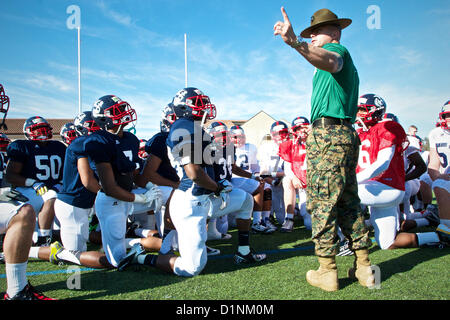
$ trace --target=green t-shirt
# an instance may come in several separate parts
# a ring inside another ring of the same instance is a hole
[[[313,88],[311,102],[311,122],[322,117],[331,117],[344,119],[349,118],[353,124],[356,116],[358,96],[359,92],[359,79],[357,71],[354,65],[350,54],[346,48],[340,44],[334,43],[328,43],[323,46],[324,49],[337,53],[343,58],[343,65],[342,70],[334,74],[323,70],[317,69],[313,78]]]

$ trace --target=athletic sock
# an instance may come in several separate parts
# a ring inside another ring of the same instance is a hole
[[[15,264],[5,263],[5,269],[7,277],[7,293],[10,298],[14,297],[18,293],[26,286],[28,282],[26,275],[27,261],[23,263],[19,263]]]
[[[144,265],[151,266],[155,267],[158,256],[159,255],[151,254],[141,254],[143,255],[138,255],[136,260],[138,264]]]
[[[142,238],[147,238],[150,231],[149,229],[140,228],[136,228],[134,231],[135,235]]]
[[[243,255],[247,255],[250,251],[249,242],[249,231],[238,231],[238,252]]]
[[[265,221],[270,218],[270,211],[262,211],[262,216],[264,220]]]
[[[253,224],[259,224],[261,221],[261,216],[262,212],[260,211],[254,211],[253,214]]]
[[[433,243],[439,243],[440,241],[438,236],[437,233],[433,232],[426,232],[424,233],[417,233],[416,236],[417,234],[418,243],[419,247],[426,244]]]
[[[40,247],[30,247],[30,249],[28,257],[31,258],[39,259],[39,251]]]
[[[294,218],[294,214],[292,213],[287,213],[286,211],[286,218],[289,219],[293,220]]]
[[[130,248],[134,246],[136,244],[140,244],[141,240],[141,238],[125,238],[126,246],[126,248]]]

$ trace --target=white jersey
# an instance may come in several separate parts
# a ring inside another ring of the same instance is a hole
[[[441,173],[450,174],[450,168],[449,164],[450,158],[450,130],[446,130],[440,127],[436,127],[429,133],[429,137],[430,149],[435,148],[440,157],[441,167],[442,168]]]
[[[259,172],[259,166],[257,158],[257,153],[258,151],[255,145],[250,143],[246,143],[246,144],[239,148],[235,148],[236,165],[246,171],[252,173]]]
[[[268,141],[260,145],[257,157],[259,162],[260,168],[260,175],[270,175],[276,172],[283,171],[283,161],[278,154],[279,152],[279,147],[276,143],[272,141]]]

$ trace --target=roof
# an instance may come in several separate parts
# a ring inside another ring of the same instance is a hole
[[[27,119],[23,118],[7,118],[5,122],[7,129],[2,128],[1,132],[6,134],[10,140],[25,139],[23,131],[23,125]],[[73,122],[73,119],[46,119],[49,123],[53,129],[53,135],[54,139],[59,139],[61,127],[65,124],[69,122]]]

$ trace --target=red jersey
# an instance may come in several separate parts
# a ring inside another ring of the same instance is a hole
[[[407,139],[406,134],[401,125],[394,121],[383,121],[378,123],[367,131],[363,131],[359,132],[359,136],[361,143],[358,164],[356,171],[358,173],[362,171],[376,161],[378,153],[381,150],[395,145],[395,152],[387,170],[375,178],[371,179],[392,187],[399,190],[405,190],[405,175],[403,153],[404,150],[407,145]]]
[[[292,140],[287,140],[280,145],[279,152],[279,156],[285,161],[291,163],[291,167],[293,172],[298,179],[306,186],[306,147],[304,143],[296,143]]]

